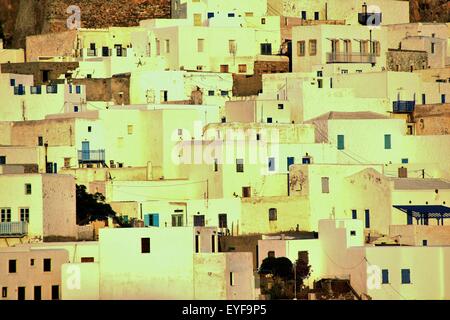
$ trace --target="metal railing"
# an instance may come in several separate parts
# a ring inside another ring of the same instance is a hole
[[[415,108],[415,101],[404,101],[400,100],[398,101],[394,101],[393,104],[393,112],[396,113],[410,113],[414,112]]]
[[[330,52],[332,53],[327,53],[327,63],[372,63],[372,64],[376,63],[376,57],[374,54],[364,53],[346,53]]]
[[[22,221],[24,222],[4,222],[0,223],[0,237],[6,237],[25,236],[28,232],[28,222]]]
[[[78,150],[78,156],[79,162],[104,162],[105,160],[105,150]]]

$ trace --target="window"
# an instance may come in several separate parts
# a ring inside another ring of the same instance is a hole
[[[57,85],[48,85],[46,88],[46,92],[49,94],[56,94],[58,92],[58,88]]]
[[[271,124],[272,122],[273,124],[273,118],[272,117],[268,117],[267,119],[267,123]]]
[[[18,300],[23,301],[21,300],[25,300],[26,296],[26,288],[24,287],[18,287]]]
[[[356,220],[357,218],[357,210],[352,210],[352,219]]]
[[[52,288],[52,300],[59,300],[59,285],[53,285]]]
[[[195,253],[199,253],[200,251],[200,237],[197,233],[197,235],[195,235]]]
[[[278,104],[278,110],[283,110],[284,108],[284,104]]]
[[[211,251],[214,253],[216,250],[216,239],[215,235],[212,235],[211,238]]]
[[[242,159],[236,159],[236,172],[241,173],[245,172],[244,171],[244,160]]]
[[[29,224],[29,208],[20,208],[20,221],[23,222],[28,222]]]
[[[317,53],[317,40],[313,39],[315,40],[309,40],[309,55],[311,56],[315,56]]]
[[[366,209],[365,212],[365,228],[368,228],[366,229],[370,228],[370,210]]]
[[[16,273],[17,271],[17,261],[15,260],[9,260],[9,273]]]
[[[348,74],[348,70],[346,69],[342,69],[341,72],[341,74]]]
[[[221,96],[224,97],[228,96],[228,91],[224,90],[221,90]]]
[[[209,90],[208,92],[208,96],[214,96],[215,95],[215,91],[213,90]]]
[[[322,186],[322,193],[329,193],[329,177],[323,177],[321,178]]]
[[[212,12],[208,12],[207,14],[207,18],[210,19],[214,17],[216,15]]]
[[[382,269],[382,284],[388,284],[389,282],[389,271],[386,269]]]
[[[92,132],[92,127],[90,126],[88,126],[88,131],[89,133]]]
[[[230,286],[234,286],[235,282],[234,273],[232,272],[230,272]]]
[[[441,94],[441,102],[442,104],[446,103],[446,95],[445,94]]]
[[[82,257],[81,259],[81,263],[94,263],[95,261],[94,257]]]
[[[16,80],[14,79],[10,79],[10,86],[13,86],[13,88],[16,84]]]
[[[79,107],[78,106],[74,106],[74,111],[75,113],[79,112]]]
[[[426,94],[422,94],[422,104],[426,104]]]
[[[270,43],[263,43],[259,46],[261,46],[261,55],[272,55],[272,44]]]
[[[33,94],[40,94],[42,93],[42,89],[41,86],[31,86],[30,89],[30,93]]]
[[[147,227],[159,227],[159,214],[155,213],[151,213],[153,214],[148,214],[144,215],[144,226]]]
[[[228,17],[235,17],[235,13],[228,13]]]
[[[251,187],[243,187],[242,190],[242,197],[245,198],[250,198],[251,196]]]
[[[239,64],[238,69],[239,67],[239,73],[246,73],[247,71],[247,65],[245,64]]]
[[[214,172],[218,172],[219,171],[218,168],[218,159],[214,159]]]
[[[227,214],[219,214],[218,216],[219,224],[219,228],[227,228]]]
[[[181,214],[175,214],[173,215],[172,216],[172,227],[182,227],[183,225],[183,215]]]
[[[435,52],[435,43],[433,43],[435,42],[431,43],[431,53],[434,54]]]
[[[232,54],[236,54],[237,51],[236,40],[229,40],[229,53]]]
[[[221,65],[220,68],[220,72],[223,73],[228,73],[229,71],[229,66],[227,65]]]
[[[21,84],[20,84],[16,87],[14,87],[14,95],[25,95],[25,87]]]
[[[102,56],[104,57],[108,57],[109,55],[109,48],[104,46],[102,48]]]
[[[409,284],[411,283],[410,274],[410,269],[401,269],[401,280],[402,284]]]
[[[404,158],[401,160],[402,164],[408,164],[409,163],[409,159],[408,158]]]
[[[305,56],[305,41],[298,41],[297,44],[297,55],[300,56]]]
[[[32,185],[30,184],[25,184],[25,194],[27,195],[31,195],[32,193]]]
[[[269,209],[269,221],[277,221],[277,210],[276,208],[273,208]]]
[[[150,238],[141,238],[141,253],[150,253]]]
[[[306,11],[302,11],[301,14],[301,19],[306,20],[307,18],[307,12]]]
[[[428,245],[428,241],[427,240],[423,240],[422,243],[423,246],[427,246]]]
[[[275,258],[275,252],[273,251],[269,251],[267,256],[269,257],[267,258]]]
[[[166,47],[165,45],[166,49],[166,53],[170,53],[170,41],[171,40],[167,39],[165,41]]]
[[[203,215],[198,215],[194,216],[194,226],[197,227],[204,227],[205,225],[205,216]]]
[[[34,266],[35,262],[35,259],[30,259],[30,266]]]
[[[51,272],[51,259],[47,258],[43,260],[43,268],[44,272]]]
[[[275,171],[275,159],[276,158],[273,157],[269,158],[268,163],[268,170],[271,172]]]
[[[368,41],[366,40],[362,40],[364,41],[360,41],[360,53],[363,55],[367,54],[369,50],[368,49]]]
[[[40,300],[42,299],[41,294],[41,288],[42,290],[41,286],[34,286],[34,300]]]
[[[38,146],[43,146],[44,145],[43,141],[43,137],[42,136],[38,136]]]
[[[6,164],[6,156],[0,156],[0,165],[2,165]]]
[[[197,50],[199,53],[204,52],[204,39],[198,39],[197,42]]]
[[[323,80],[322,79],[319,79],[317,80],[318,88],[323,88]]]
[[[381,51],[380,42],[378,41],[373,41],[373,52],[371,52],[377,56],[380,56],[381,55]]]
[[[11,222],[11,208],[2,208],[1,210],[0,208],[1,218],[1,222]]]
[[[264,25],[266,24],[266,18],[261,18],[261,24]]]
[[[132,135],[133,133],[133,129],[134,129],[133,125],[128,125],[127,127],[128,135]]]
[[[391,149],[391,136],[390,134],[386,134],[385,136],[384,134],[384,148],[387,149]]]
[[[76,87],[76,94],[81,94],[81,87],[82,86],[78,85]]]
[[[315,12],[314,15],[314,20],[319,20],[320,16],[319,12]]]
[[[337,138],[337,146],[338,150],[344,150],[345,148],[345,140],[344,135],[338,135]]]
[[[157,39],[156,42],[156,53],[158,57],[161,53],[160,44],[160,40]]]
[[[351,40],[347,39],[345,39],[344,42],[344,53],[348,55],[349,54],[351,54],[352,50],[351,44]]]
[[[2,287],[2,298],[7,298],[7,289],[9,288],[5,287]]]
[[[351,236],[356,236],[356,231],[352,230],[350,233]]]

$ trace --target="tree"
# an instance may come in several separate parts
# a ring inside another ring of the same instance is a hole
[[[309,265],[308,261],[304,259],[298,259],[295,264],[296,270],[297,288],[302,288],[304,283],[304,280],[310,277],[312,271],[311,269],[311,265]]]
[[[86,191],[86,187],[83,185],[76,185],[76,205],[77,225],[84,225],[92,221],[102,220],[106,220],[110,217],[115,218],[116,214],[109,204],[105,204],[105,197],[100,193],[91,194]]]
[[[293,264],[288,258],[284,257],[275,258],[273,257],[267,257],[262,263],[259,273],[262,274],[271,274],[275,277],[278,277],[284,280],[288,280],[293,278]]]

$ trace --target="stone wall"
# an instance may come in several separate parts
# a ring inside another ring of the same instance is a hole
[[[430,105],[416,106],[414,114],[414,121],[416,124],[415,129],[416,135],[446,135],[450,134],[450,104],[436,104]]]
[[[87,101],[112,101],[116,104],[120,105],[123,104],[127,105],[130,104],[130,74],[125,74],[123,75],[116,75],[111,78],[103,79],[79,79],[73,80],[73,84],[78,85],[86,85],[86,97]]]
[[[49,76],[49,80],[56,80],[62,75],[69,73],[79,67],[79,62],[33,62],[29,63],[24,63],[2,64],[1,69],[3,73],[7,73],[27,75],[34,75],[34,85],[43,85],[48,83],[48,81],[44,81],[43,76],[43,71],[49,71],[48,78]]]
[[[423,51],[403,50],[390,49],[387,53],[387,67],[388,71],[412,72],[411,67],[415,70],[422,70],[428,68],[428,56],[427,52]]]

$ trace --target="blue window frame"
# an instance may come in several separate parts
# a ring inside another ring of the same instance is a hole
[[[344,150],[345,148],[345,139],[344,135],[338,135],[337,138],[337,146],[338,150]]]
[[[224,90],[221,90],[221,96],[228,96],[228,91]]]
[[[270,171],[272,172],[275,171],[275,159],[274,157],[270,157],[268,163],[269,172]]]
[[[446,103],[446,96],[447,95],[443,94],[441,96],[441,102],[442,104]]]
[[[81,94],[81,86],[77,85],[76,88],[76,94]]]
[[[208,92],[208,96],[214,96],[215,95],[215,91],[213,90],[209,90]]]
[[[33,94],[40,94],[42,93],[42,89],[41,86],[31,86],[30,89],[30,93]]]
[[[365,212],[365,228],[370,228],[370,210],[366,209]]]
[[[50,94],[55,94],[59,91],[56,89],[58,89],[57,85],[48,85],[46,88],[47,93]]]
[[[384,137],[384,148],[387,150],[392,148],[391,139],[391,135],[389,134],[385,134]]]
[[[74,113],[79,112],[79,107],[78,106],[74,106],[74,112],[76,112]]]
[[[352,210],[352,219],[356,220],[357,218],[357,210]]]
[[[289,168],[292,164],[293,166],[295,162],[295,158],[293,157],[288,157],[287,160],[287,170],[289,170]]]
[[[10,86],[13,86],[13,88],[16,84],[16,80],[14,79],[10,79]]]
[[[383,269],[382,272],[382,284],[388,284],[389,282],[389,270],[385,269]]]
[[[235,13],[228,13],[228,17],[235,17]]]
[[[153,226],[154,227],[159,227],[159,214],[154,213],[152,214],[148,214],[144,215],[144,223],[145,227]]]
[[[301,19],[306,20],[307,18],[307,12],[306,11],[302,11],[301,14]]]
[[[215,16],[214,12],[208,12],[207,15],[208,20],[209,19],[214,17]]]
[[[401,278],[402,284],[409,284],[411,283],[410,274],[410,269],[401,269]]]
[[[404,158],[401,160],[402,164],[408,164],[409,163],[409,159],[408,158]]]
[[[73,88],[72,84],[69,84],[69,93],[72,94],[73,92]]]

